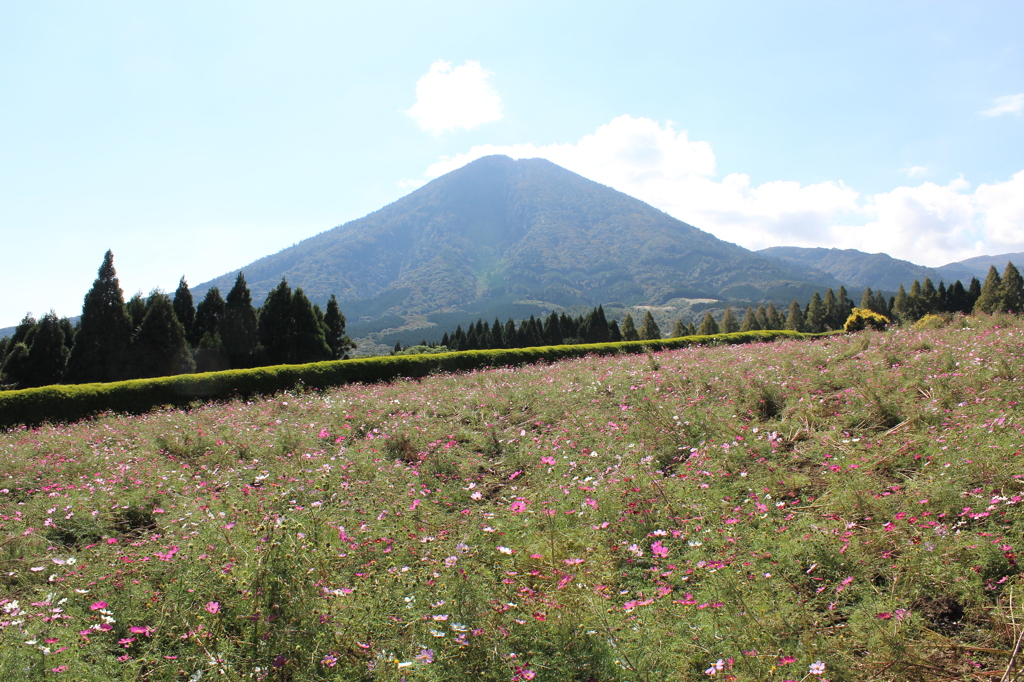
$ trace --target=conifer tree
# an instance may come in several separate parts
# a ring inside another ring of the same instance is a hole
[[[44,386],[60,383],[65,372],[70,352],[65,343],[65,336],[55,312],[51,311],[40,320],[32,337],[31,346],[28,347],[27,362],[28,377],[22,387]]]
[[[648,309],[645,314],[638,332],[640,340],[656,340],[661,339],[661,332],[650,311]]]
[[[745,312],[744,316],[739,328],[741,332],[755,331],[760,329],[756,317],[754,310],[751,306],[748,305]]]
[[[450,344],[451,343],[447,332],[446,331],[443,335],[441,342],[441,345],[447,348],[451,349]]]
[[[1001,279],[1001,297],[1000,311],[1018,314],[1024,311],[1024,280],[1016,266],[1012,262],[1008,262]]]
[[[0,382],[5,390],[9,388],[25,388],[30,378],[30,370],[28,356],[29,350],[24,342],[10,344],[3,363],[0,367]]]
[[[31,331],[36,327],[38,322],[30,312],[25,315],[21,321],[16,327],[10,342],[13,349],[13,344],[23,343],[27,346],[30,342],[28,338]]]
[[[223,344],[224,351],[232,368],[245,368],[255,366],[258,362],[260,336],[257,313],[252,304],[252,298],[243,273],[239,272],[233,287],[226,297],[224,310],[217,329]],[[308,315],[315,321],[311,307]]]
[[[818,333],[825,331],[827,319],[825,306],[818,292],[816,290],[808,306],[805,324],[807,332]]]
[[[505,348],[504,342],[503,327],[498,317],[496,317],[493,322],[491,328],[491,333],[492,347],[496,349]]]
[[[901,282],[892,307],[893,316],[897,318],[902,322],[908,322],[912,320],[912,310],[909,298]]]
[[[134,337],[141,325],[146,313],[146,300],[140,290],[130,298],[126,305],[126,309],[130,319]]]
[[[293,294],[291,315],[292,353],[291,362],[298,364],[328,360],[332,358],[332,352],[325,338],[324,332],[311,303],[300,286]]]
[[[978,277],[972,277],[971,281],[967,290],[967,312],[973,311],[974,306],[981,293],[981,284],[977,278]]]
[[[965,314],[970,313],[970,308],[968,305],[968,294],[960,280],[956,280],[952,286],[948,290],[947,296],[948,300],[948,308],[949,312],[957,312]]]
[[[835,294],[831,288],[828,288],[824,301],[825,311],[825,327],[830,330],[835,330],[841,327],[837,320],[838,309],[837,308],[837,300]]]
[[[203,300],[198,304],[192,332],[192,337],[188,339],[191,346],[198,347],[204,335],[215,336],[224,311],[225,303],[218,288],[214,286],[209,289],[205,295]]]
[[[517,347],[518,332],[514,320],[509,318],[504,326],[502,337],[503,343],[503,347],[511,349]]]
[[[888,317],[891,316],[890,308],[892,308],[880,289],[876,293],[874,309],[881,315]]]
[[[215,332],[205,332],[201,338],[195,350],[195,372],[209,372],[225,370],[229,368],[220,335]]]
[[[697,332],[698,335],[706,336],[720,333],[718,324],[709,311],[707,311]]]
[[[789,308],[785,324],[785,329],[796,331],[803,331],[804,325],[804,317],[802,309],[797,301],[793,300]]]
[[[609,331],[609,342],[616,343],[622,341],[621,331],[618,324],[617,320],[612,320],[608,323]]]
[[[937,291],[937,311],[945,313],[948,312],[952,312],[949,305],[949,293],[943,281],[940,281]]]
[[[999,311],[1002,297],[1002,284],[1001,279],[995,267],[991,265],[986,278],[981,288],[980,294],[974,305],[973,314],[986,313],[991,314]]]
[[[864,292],[863,292],[859,308],[867,310],[873,310],[875,303],[875,297],[871,287],[866,287]]]
[[[264,352],[266,361],[271,365],[286,364],[290,362],[292,357],[291,329],[292,319],[292,291],[284,277],[280,284],[269,292],[259,312],[258,323],[258,340]]]
[[[763,330],[770,329],[770,324],[767,312],[763,304],[759,304],[755,317],[758,327],[758,328]]]
[[[156,289],[148,297],[145,314],[137,332],[132,348],[132,375],[136,378],[144,378],[191,373],[194,369],[194,362],[187,343],[184,328],[175,315],[172,300],[164,293]]]
[[[640,340],[640,337],[631,314],[627,313],[627,314],[623,321],[621,328],[621,333],[624,341],[636,341]]]
[[[184,328],[187,339],[191,339],[196,312],[193,298],[187,283],[185,276],[182,276],[174,295],[173,304],[175,315]]]
[[[678,338],[687,336],[689,331],[687,325],[683,322],[681,317],[675,321],[670,338]]]
[[[347,359],[350,351],[356,348],[356,344],[347,336],[345,328],[346,322],[345,316],[341,312],[335,295],[332,294],[327,305],[327,310],[324,316],[325,339],[330,350],[332,359]]]
[[[123,295],[114,269],[112,252],[108,250],[92,287],[85,297],[79,327],[68,363],[67,378],[68,383],[82,383],[100,381],[114,381],[125,377],[127,355],[132,333],[132,325],[125,306]]]
[[[939,304],[938,293],[933,283],[929,277],[926,277],[921,288],[921,307],[919,311],[922,316],[939,312]]]
[[[559,318],[557,313],[552,311],[545,321],[544,325],[543,334],[544,340],[547,345],[560,345],[562,342],[562,335],[560,327]]]
[[[723,316],[720,328],[723,333],[730,333],[739,332],[740,324],[736,318],[730,304],[727,307]]]
[[[772,301],[770,301],[768,306],[767,313],[769,324],[765,329],[776,330],[780,330],[785,328],[785,319],[779,311],[775,307]]]

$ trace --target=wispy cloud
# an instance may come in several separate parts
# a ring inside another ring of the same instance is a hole
[[[660,124],[650,119],[620,116],[573,143],[545,145],[480,145],[454,157],[444,157],[426,169],[425,178],[437,177],[485,155],[505,154],[514,158],[542,157],[582,175],[647,202],[718,237],[753,249],[782,245],[853,248],[873,253],[883,251],[900,258],[935,266],[976,255],[1024,250],[1024,169],[1005,182],[982,185],[973,190],[963,177],[944,185],[933,182],[896,187],[889,191],[866,196],[839,180],[807,184],[782,180],[755,185],[747,174],[733,173],[717,179],[715,155],[709,142],[690,140],[686,131],[677,131],[671,123]],[[928,169],[916,166],[903,170],[910,177],[919,177]]]
[[[428,72],[416,82],[416,102],[407,112],[423,130],[436,134],[461,129],[471,130],[485,123],[500,120],[503,115],[501,109],[501,99],[488,80],[492,74],[482,68],[478,61],[466,61],[463,65],[452,68],[451,62],[440,60],[433,62]]]
[[[991,107],[980,112],[983,116],[992,117],[1009,114],[1020,116],[1024,111],[1024,93],[1018,93],[1018,94],[1003,96],[995,98]]]
[[[929,171],[927,167],[921,166],[910,166],[900,170],[900,172],[911,178],[927,175]]]

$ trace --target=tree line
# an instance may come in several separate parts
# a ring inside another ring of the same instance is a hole
[[[426,352],[444,349],[456,351],[660,339],[663,334],[649,309],[645,312],[639,328],[629,312],[621,322],[607,320],[602,305],[587,314],[571,317],[565,313],[552,312],[546,317],[524,319],[518,325],[510,318],[503,325],[497,317],[492,323],[479,319],[464,330],[460,324],[454,332],[446,332],[439,344],[429,344],[424,340],[420,345],[404,349],[397,342],[393,353]],[[948,287],[942,281],[937,288],[929,277],[922,282],[914,281],[908,293],[901,284],[898,293],[886,297],[882,291],[866,287],[857,307],[875,312],[897,322],[908,324],[930,314],[970,314],[1003,312],[1024,313],[1024,280],[1014,264],[1009,261],[1002,276],[991,266],[984,284],[974,277],[966,288],[959,279]],[[785,312],[778,310],[773,302],[747,307],[741,319],[729,305],[719,320],[708,310],[699,324],[678,317],[668,338],[759,330],[789,330],[816,333],[842,329],[855,305],[844,286],[840,286],[837,293],[829,288],[823,298],[817,291],[805,306],[794,299]]]
[[[115,271],[112,252],[107,252],[91,290],[85,296],[81,318],[74,327],[67,318],[59,319],[52,311],[38,320],[27,314],[12,336],[0,339],[0,384],[5,388],[24,388],[61,383],[103,382],[279,364],[291,364],[346,358],[355,345],[345,333],[345,319],[333,294],[324,310],[311,303],[300,287],[293,291],[285,279],[268,295],[262,307],[255,308],[243,273],[239,273],[225,299],[214,286],[196,306],[184,276],[172,297],[156,289],[147,297],[137,294],[126,303]]]
[[[137,294],[125,303],[113,263],[113,254],[108,250],[92,287],[85,297],[82,315],[77,326],[51,312],[38,320],[27,314],[12,336],[0,339],[0,388],[24,388],[61,383],[88,383],[346,358],[356,346],[345,333],[346,321],[333,294],[324,310],[310,301],[300,287],[293,291],[285,279],[269,293],[261,308],[255,308],[243,272],[225,298],[214,286],[196,306],[184,276],[172,297],[156,289],[147,297]],[[661,339],[663,334],[649,309],[638,327],[630,313],[622,321],[608,320],[601,304],[584,315],[571,316],[564,312],[519,321],[482,320],[444,335],[439,345],[426,343],[404,350],[396,343],[395,353],[477,350]],[[992,266],[983,284],[973,277],[966,289],[959,280],[952,285],[913,282],[909,292],[901,285],[897,294],[888,296],[867,286],[858,306],[901,323],[911,323],[928,314],[1024,312],[1024,279],[1011,261],[1001,275]],[[780,329],[819,332],[842,329],[855,305],[842,285],[836,294],[830,287],[823,298],[817,291],[804,307],[794,299],[784,313],[770,303],[746,307],[741,319],[729,305],[719,320],[708,310],[700,323],[676,319],[669,337]]]

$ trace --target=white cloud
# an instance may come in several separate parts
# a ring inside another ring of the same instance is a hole
[[[960,177],[943,186],[929,181],[915,187],[903,186],[876,195],[863,195],[840,180],[808,184],[782,180],[753,185],[748,175],[735,172],[717,180],[714,155],[710,143],[690,140],[685,130],[677,132],[671,122],[662,125],[650,119],[619,116],[577,142],[539,146],[531,144],[475,146],[465,153],[440,159],[425,171],[428,178],[439,176],[483,156],[502,153],[515,158],[542,157],[586,177],[629,194],[718,237],[752,249],[783,245],[853,248],[872,253],[882,252],[921,264],[936,266],[974,256],[1024,250],[1024,170],[1007,182],[980,186],[972,192],[969,182]]]
[[[908,176],[906,177],[912,178],[927,175],[929,171],[927,167],[921,166],[910,166],[900,170],[900,172]]]
[[[990,108],[980,112],[983,116],[992,117],[1008,114],[1013,114],[1019,116],[1024,112],[1024,93],[997,97]]]
[[[452,68],[452,63],[439,60],[432,64],[429,71],[416,82],[416,102],[407,112],[423,130],[436,134],[461,129],[472,130],[484,123],[500,120],[502,116],[500,97],[487,80],[492,74],[482,68],[478,61],[466,61],[463,65]]]

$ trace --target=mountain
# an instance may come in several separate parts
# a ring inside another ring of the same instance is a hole
[[[884,253],[870,254],[852,249],[809,248],[782,246],[762,249],[758,253],[789,264],[800,265],[826,273],[841,281],[853,291],[867,287],[896,291],[901,284],[908,288],[915,279],[921,282],[926,278],[931,278],[936,287],[941,279],[950,283],[955,280],[944,276],[939,270],[896,259]]]
[[[1012,262],[1019,268],[1024,266],[1024,252],[1020,253],[1008,253],[995,256],[980,256],[942,266],[936,269],[950,282],[959,279],[966,284],[972,277],[976,277],[983,282],[991,265],[995,266],[1001,275],[1008,262]]]
[[[507,311],[602,304],[663,305],[684,300],[774,301],[781,305],[795,298],[808,299],[814,291],[838,284],[835,279],[794,263],[782,263],[721,240],[625,194],[589,180],[543,159],[514,160],[503,156],[484,157],[443,176],[374,213],[322,233],[242,268],[257,305],[285,276],[292,287],[302,287],[313,301],[323,302],[334,292],[351,324],[394,327],[444,315],[493,317]],[[229,291],[237,274],[236,270],[194,288],[198,300],[211,285]]]

